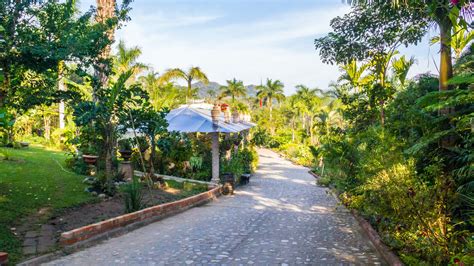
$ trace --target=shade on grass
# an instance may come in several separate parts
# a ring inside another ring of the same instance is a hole
[[[52,151],[39,147],[30,147],[30,148],[18,150],[6,148],[0,148],[0,251],[10,252],[14,260],[19,258],[20,247],[21,245],[11,232],[10,228],[18,225],[21,219],[37,212],[43,208],[47,208],[53,211],[62,208],[69,207],[93,200],[89,193],[84,192],[86,185],[82,184],[83,176],[78,175],[70,172],[65,169],[65,160],[67,155],[64,152]],[[14,160],[1,160],[6,154]]]

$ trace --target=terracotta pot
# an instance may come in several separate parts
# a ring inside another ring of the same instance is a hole
[[[85,163],[92,165],[92,164],[96,164],[98,157],[99,156],[93,155],[84,155],[82,156]]]
[[[0,265],[7,265],[8,263],[8,253],[4,252],[0,252]]]
[[[119,153],[120,153],[122,158],[126,161],[129,161],[131,157],[133,152],[130,150],[120,150]]]
[[[218,119],[221,111],[220,110],[218,105],[214,105],[213,109],[211,110],[211,114],[212,120],[214,123],[218,122]]]

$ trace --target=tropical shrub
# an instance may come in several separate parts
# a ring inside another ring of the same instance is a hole
[[[124,203],[126,212],[129,213],[140,210],[144,205],[143,201],[142,186],[142,185],[139,180],[135,175],[132,180],[132,182],[125,184],[121,186],[121,191],[123,195]]]

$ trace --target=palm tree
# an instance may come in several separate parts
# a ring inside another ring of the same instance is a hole
[[[273,100],[275,100],[279,103],[285,98],[284,91],[283,93],[284,84],[279,80],[272,81],[271,79],[267,79],[267,81],[265,85],[263,85],[257,86],[257,96],[258,98],[263,100],[269,108],[270,122],[272,119],[272,110]]]
[[[234,79],[225,81],[227,82],[227,86],[221,86],[220,89],[220,93],[221,97],[225,97],[230,96],[232,99],[232,103],[236,102],[235,101],[235,98],[238,97],[245,96],[246,94],[246,89],[242,81],[238,80]]]
[[[288,98],[287,99],[286,103],[285,108],[283,111],[283,113],[290,121],[292,132],[292,142],[295,142],[295,139],[296,119],[300,113],[301,108],[300,101],[297,96],[298,95],[293,95]]]
[[[144,64],[137,62],[138,57],[142,54],[141,49],[137,47],[127,48],[125,45],[124,41],[120,41],[117,48],[118,50],[116,55],[113,59],[113,65],[116,76],[126,72],[130,70],[133,74],[129,80],[131,81],[135,80],[136,75],[145,70],[149,67]]]
[[[407,75],[411,67],[416,61],[413,56],[407,60],[405,56],[405,54],[398,59],[393,59],[392,62],[392,68],[394,76],[399,80],[399,81],[403,88],[405,85]]]
[[[161,79],[164,81],[168,81],[180,79],[186,81],[187,84],[186,103],[188,102],[188,98],[191,98],[192,94],[192,83],[194,80],[203,82],[206,86],[209,82],[209,81],[205,73],[198,67],[191,67],[187,72],[181,69],[177,68],[167,70],[162,76]]]
[[[344,65],[340,65],[340,70],[344,73],[338,78],[338,82],[342,82],[345,81],[345,84],[350,86],[351,87],[356,89],[356,92],[359,92],[361,87],[362,86],[370,82],[371,77],[369,76],[363,76],[364,72],[370,67],[370,64],[363,64],[359,67],[357,64],[356,60],[352,60],[352,61]]]
[[[115,0],[96,0],[97,5],[97,9],[96,22],[102,24],[106,24],[108,20],[114,17],[115,5]],[[108,86],[109,78],[107,74],[108,70],[108,65],[102,61],[107,60],[110,56],[111,47],[109,45],[104,48],[99,57],[100,62],[96,74],[100,82],[97,86],[103,87]],[[113,39],[114,29],[107,30],[107,37],[110,41]],[[96,92],[100,87],[95,87],[93,95],[94,100],[96,100]]]
[[[299,105],[301,109],[301,113],[302,119],[303,129],[305,129],[310,136],[310,140],[312,144],[314,142],[313,127],[314,120],[312,114],[316,113],[319,109],[322,103],[323,98],[326,93],[321,90],[322,89],[317,88],[311,89],[306,86],[302,85],[296,85],[297,90],[296,95],[300,102]],[[308,125],[306,128],[306,123]]]
[[[151,71],[147,75],[139,77],[139,80],[144,88],[150,96],[150,100],[155,110],[161,110],[164,108],[173,108],[183,102],[183,98],[179,96],[181,95],[180,91],[172,82],[163,83],[159,77],[158,73]]]
[[[460,25],[454,25],[453,30],[454,33],[451,38],[451,48],[453,49],[455,56],[455,60],[459,59],[463,51],[472,40],[474,40],[474,31],[469,31],[464,28],[459,26]],[[436,43],[440,41],[440,37],[438,36],[431,39],[432,44]]]

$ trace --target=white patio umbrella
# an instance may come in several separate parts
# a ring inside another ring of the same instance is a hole
[[[240,121],[240,119],[236,119],[232,120],[230,117],[226,117],[223,112],[220,112],[219,107],[208,104],[192,104],[181,106],[181,107],[170,111],[166,117],[169,124],[168,131],[174,131],[186,133],[192,133],[196,132],[205,133],[210,133],[212,137],[212,182],[219,183],[219,133],[237,133],[251,128],[256,125],[248,121]],[[214,107],[214,118],[212,114]]]

